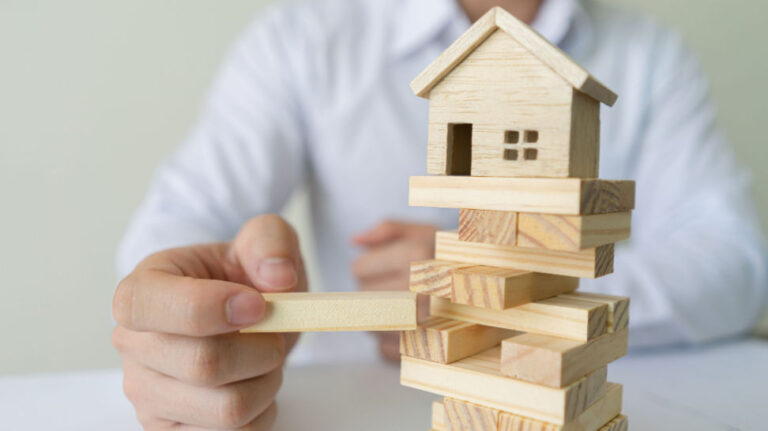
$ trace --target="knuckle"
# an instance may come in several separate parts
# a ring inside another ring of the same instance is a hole
[[[198,344],[193,354],[189,371],[188,370],[189,379],[194,383],[206,386],[213,386],[220,382],[222,356],[215,342],[207,340],[201,340]]]
[[[220,402],[219,409],[219,421],[221,426],[225,428],[238,428],[250,422],[249,412],[250,412],[249,403],[246,395],[241,391],[234,388],[231,388],[226,390]]]
[[[409,255],[411,261],[431,259],[433,254],[429,248],[421,246],[417,244],[413,244],[409,249]]]
[[[203,286],[199,286],[200,280],[190,280],[190,288],[187,293],[183,298],[179,298],[179,301],[183,303],[183,310],[180,314],[179,322],[188,333],[194,335],[206,335],[209,330],[211,317],[208,307]]]

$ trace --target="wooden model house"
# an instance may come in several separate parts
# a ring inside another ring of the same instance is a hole
[[[598,176],[599,136],[599,103],[613,105],[617,96],[559,49],[503,9],[495,8],[480,19],[412,82],[411,86],[416,95],[430,99],[428,151],[428,174],[509,177],[571,177],[594,178]]]

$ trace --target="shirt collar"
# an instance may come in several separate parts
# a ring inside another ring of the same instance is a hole
[[[394,26],[393,43],[393,53],[398,56],[404,56],[430,42],[447,29],[457,29],[456,38],[469,27],[470,22],[455,0],[404,0],[400,7],[403,13],[399,14]],[[589,22],[587,13],[579,0],[543,0],[541,7],[532,25],[533,28],[554,44],[560,46],[572,31],[572,27],[577,23],[581,27],[588,27]]]

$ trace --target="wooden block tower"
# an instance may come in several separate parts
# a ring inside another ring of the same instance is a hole
[[[578,292],[578,277],[596,278],[613,272],[613,244],[630,236],[630,211],[634,204],[634,182],[598,180],[600,102],[612,106],[617,96],[555,46],[501,8],[494,8],[481,18],[411,83],[415,94],[430,99],[430,104],[427,177],[410,178],[410,205],[460,208],[458,232],[437,232],[435,260],[414,262],[411,267],[411,291],[430,296],[431,317],[420,323],[417,329],[401,332],[402,384],[446,397],[432,406],[434,431],[627,430],[627,418],[621,414],[622,385],[606,382],[606,366],[627,352],[629,299]]]

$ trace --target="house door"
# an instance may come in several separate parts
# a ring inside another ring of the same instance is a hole
[[[464,123],[448,123],[446,157],[447,175],[471,175],[472,136],[472,124]]]

